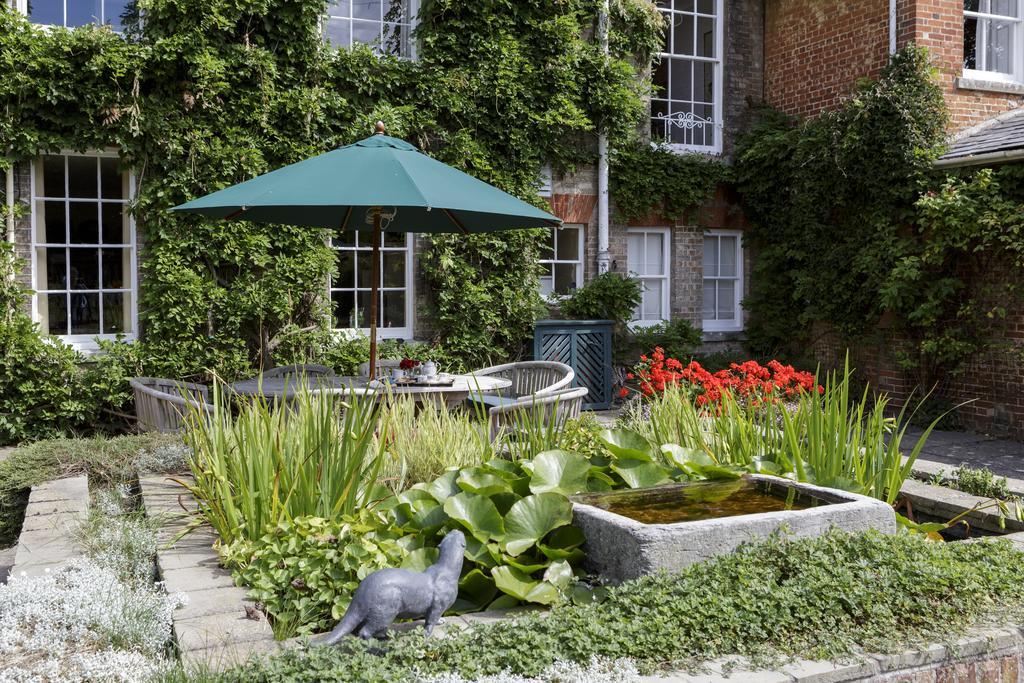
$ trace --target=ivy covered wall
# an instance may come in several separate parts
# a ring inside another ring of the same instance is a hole
[[[122,38],[103,28],[40,29],[12,10],[0,9],[0,141],[4,169],[49,150],[92,150],[115,147],[139,181],[133,210],[142,247],[139,309],[144,342],[140,352],[150,373],[173,376],[201,375],[210,369],[231,376],[263,361],[286,333],[326,325],[323,292],[334,260],[323,233],[306,229],[235,222],[213,222],[166,212],[174,204],[369,135],[374,120],[384,120],[390,133],[408,139],[436,157],[530,201],[537,202],[538,170],[545,160],[564,170],[593,161],[593,137],[601,127],[617,146],[631,144],[645,115],[646,71],[662,30],[660,16],[648,0],[613,0],[610,59],[592,39],[600,1],[594,0],[524,0],[519,2],[427,0],[420,7],[416,62],[375,55],[365,48],[337,51],[323,45],[319,29],[325,0],[141,0],[145,22]],[[433,289],[432,318],[450,353],[470,364],[509,351],[526,336],[535,316],[537,232],[519,231],[471,238],[435,236],[420,267]]]

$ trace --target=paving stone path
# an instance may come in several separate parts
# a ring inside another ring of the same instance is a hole
[[[1001,476],[1024,480],[1024,443],[1014,441],[998,439],[986,435],[968,432],[935,431],[929,436],[919,458],[948,465],[951,470],[962,463],[975,468],[986,467]],[[904,453],[909,451],[923,430],[910,427],[902,443]]]
[[[21,575],[34,576],[56,568],[68,560],[82,555],[82,550],[76,541],[77,530],[88,514],[89,496],[87,476],[83,475],[48,482],[32,487],[19,540],[16,549],[14,565],[9,574],[15,576]]]

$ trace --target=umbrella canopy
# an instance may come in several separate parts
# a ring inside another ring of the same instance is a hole
[[[195,213],[216,218],[241,218],[252,221],[347,230],[371,230],[361,213],[372,207],[380,207],[395,215],[386,225],[386,231],[431,233],[460,232],[486,232],[506,229],[559,226],[562,222],[554,216],[469,175],[429,157],[407,142],[380,133],[361,141],[282,168],[178,206],[173,211]]]
[[[210,217],[334,229],[343,232],[350,230],[373,230],[370,314],[370,378],[376,374],[377,301],[380,282],[380,232],[458,233],[467,234],[519,228],[558,227],[562,220],[471,176],[427,156],[405,141],[384,135],[384,125],[378,121],[376,135],[344,147],[307,159],[172,208],[172,211],[198,214]]]

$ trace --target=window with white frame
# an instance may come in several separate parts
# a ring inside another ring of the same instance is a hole
[[[15,0],[15,6],[23,12],[35,24],[59,26],[70,28],[94,24],[108,24],[115,32],[122,32],[125,26],[138,19],[137,0]]]
[[[966,75],[976,74],[991,79],[1024,81],[1024,14],[1022,10],[1024,0],[964,0],[964,45],[963,66]]]
[[[703,328],[707,331],[722,331],[739,330],[743,327],[741,306],[743,286],[742,232],[738,231],[714,230],[705,233],[703,249]]]
[[[561,227],[549,229],[550,237],[542,247],[539,262],[542,268],[540,279],[540,291],[542,296],[549,298],[567,295],[582,285],[583,275],[583,253],[584,225],[566,224]]]
[[[34,312],[42,330],[80,347],[90,347],[96,338],[134,334],[136,317],[135,256],[135,237],[134,224],[127,210],[127,203],[133,191],[131,175],[123,169],[116,155],[59,154],[41,156],[34,161],[32,179],[33,278],[35,291]]]
[[[347,231],[335,236],[332,243],[337,255],[338,274],[331,280],[330,293],[334,329],[355,329],[368,331],[372,275],[372,235],[368,232]],[[412,338],[412,234],[401,232],[389,233],[385,231],[382,236],[377,330],[381,337]]]
[[[669,319],[670,315],[669,300],[670,234],[668,229],[652,228],[630,228],[627,233],[627,261],[629,274],[639,279],[643,286],[641,304],[635,309],[632,324],[637,325],[655,324]]]
[[[653,77],[655,89],[651,102],[651,135],[653,140],[681,149],[716,153],[721,151],[722,107],[722,60],[723,42],[722,21],[724,0],[658,0],[657,5],[668,23],[663,44]]]
[[[328,3],[324,27],[324,38],[332,46],[347,49],[358,43],[367,44],[380,53],[410,58],[414,56],[414,48],[411,34],[415,24],[417,0],[333,0]]]

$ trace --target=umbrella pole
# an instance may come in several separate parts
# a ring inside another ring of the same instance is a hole
[[[373,209],[372,273],[371,277],[370,320],[370,358],[369,377],[372,381],[376,376],[377,350],[378,291],[380,282],[380,259],[381,225],[380,207]]]

